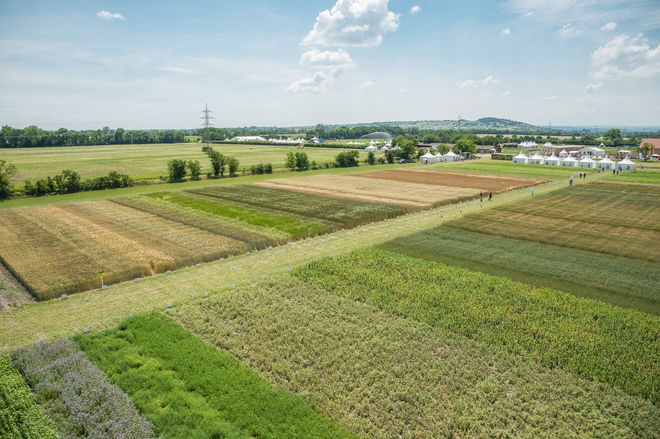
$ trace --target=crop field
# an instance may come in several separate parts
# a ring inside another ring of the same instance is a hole
[[[117,328],[89,336],[79,336],[76,340],[93,361],[108,374],[110,380],[132,397],[135,404],[153,424],[156,436],[170,439],[205,438],[281,438],[298,437],[321,438],[350,438],[354,436],[320,412],[306,405],[301,399],[275,387],[230,355],[206,344],[169,319],[156,313],[127,320]]]
[[[0,148],[0,160],[6,160],[16,164],[17,172],[13,178],[14,184],[22,184],[26,179],[35,180],[58,174],[65,169],[74,169],[84,178],[100,177],[114,170],[138,179],[143,178],[155,178],[167,174],[167,162],[173,159],[198,160],[202,165],[203,169],[210,168],[207,156],[201,151],[203,143],[179,143],[177,144],[139,144],[60,147],[16,148]],[[297,149],[293,146],[214,144],[213,148],[225,155],[237,157],[242,168],[261,163],[272,163],[275,168],[284,166],[287,153]],[[320,163],[331,162],[342,148],[314,148],[305,149],[310,161],[316,161]]]
[[[444,172],[421,170],[386,170],[366,173],[353,174],[360,177],[391,180],[399,182],[417,183],[422,184],[477,189],[481,191],[498,193],[510,190],[532,186],[548,182],[550,180],[538,179],[514,178],[469,174],[464,174],[452,172]]]
[[[620,386],[628,392],[660,401],[660,374],[656,366],[657,352],[657,338],[660,334],[660,318],[591,300],[584,300],[556,290],[532,287],[511,280],[378,249],[350,253],[345,257],[320,259],[293,273],[304,281],[347,298],[364,302],[385,310],[497,346],[551,368],[562,368],[582,376]],[[389,276],[380,276],[378,272],[386,272]]]
[[[559,366],[550,369],[533,360],[532,354],[515,355],[494,343],[519,324],[527,329],[513,340],[523,353],[527,346],[539,353],[543,347],[534,345],[534,328],[538,335],[551,332],[563,318],[555,312],[552,321],[545,326],[543,312],[572,298],[557,292],[545,308],[542,294],[516,299],[513,292],[505,301],[538,303],[523,316],[512,316],[498,335],[497,328],[480,329],[482,335],[492,329],[493,335],[467,337],[460,333],[460,321],[468,318],[457,311],[451,319],[457,323],[451,330],[428,322],[416,313],[396,315],[365,295],[378,279],[363,288],[337,280],[343,286],[334,291],[332,282],[306,282],[286,275],[235,290],[224,290],[214,296],[167,311],[189,330],[242,361],[277,386],[294,393],[358,435],[371,438],[412,437],[615,437],[654,437],[659,429],[660,410],[649,400],[624,392],[621,388],[597,381],[594,376],[586,379]],[[547,345],[558,347],[554,353],[563,366],[585,362],[600,370],[596,360],[583,358],[577,346],[562,354],[557,342],[580,337],[575,330],[607,326],[608,321],[592,322],[594,313],[637,328],[627,329],[634,339],[596,334],[591,340],[578,340],[581,346],[598,351],[598,337],[615,351],[637,349],[635,344],[654,340],[646,316],[589,302],[583,312],[573,311],[580,319],[553,335]],[[457,297],[467,298],[476,285],[485,294],[501,285],[526,288],[506,280],[484,276],[462,285]],[[371,266],[369,276],[388,282],[382,273],[401,269],[384,261],[384,267]],[[643,354],[644,374],[658,374],[653,368],[652,347]],[[343,266],[352,281],[357,279],[350,266],[354,259],[341,257],[331,260]],[[625,366],[635,370],[633,359],[619,371],[610,359],[606,363],[623,379],[627,379]],[[297,275],[313,277],[321,267],[314,264]],[[504,303],[497,312],[508,317]],[[412,280],[398,285],[404,289],[416,281]],[[439,300],[426,297],[420,301],[431,300],[434,308]],[[382,289],[372,294],[387,296]],[[411,311],[418,309],[413,297]]]
[[[239,185],[221,188],[213,187],[187,191],[191,193],[239,204],[299,216],[315,221],[321,220],[329,222],[336,227],[350,227],[368,222],[391,218],[405,213],[409,210],[402,207],[383,203],[367,203],[344,199],[315,196],[303,193],[254,185]]]
[[[564,167],[535,165],[515,164],[509,161],[493,160],[482,159],[477,161],[468,161],[456,163],[449,166],[443,167],[443,171],[482,174],[495,175],[507,177],[540,178],[553,180],[562,179],[568,180],[571,175],[575,177],[581,172],[586,173],[589,175],[597,174],[597,170],[593,169],[571,168]],[[435,165],[429,165],[430,170],[438,167]]]
[[[320,196],[341,198],[358,201],[383,203],[419,209],[423,209],[463,200],[472,199],[479,196],[479,190],[471,188],[452,187],[448,186],[441,187],[431,184],[408,183],[389,180],[345,175],[313,175],[315,176],[278,179],[263,183],[258,183],[259,186],[272,188],[283,189]]]

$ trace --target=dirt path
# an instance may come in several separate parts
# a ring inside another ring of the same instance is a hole
[[[35,302],[34,298],[28,290],[23,286],[21,282],[16,279],[2,263],[0,263],[0,311],[8,311],[28,303]]]
[[[112,285],[106,291],[94,290],[74,295],[68,298],[30,304],[8,312],[0,313],[0,353],[31,344],[38,340],[48,340],[83,332],[86,326],[95,331],[113,327],[132,313],[139,313],[166,308],[168,303],[178,304],[201,298],[205,292],[213,293],[236,285],[237,288],[260,280],[262,276],[286,273],[288,269],[322,257],[341,254],[356,249],[381,243],[396,237],[437,226],[448,220],[457,218],[464,214],[530,197],[529,189],[520,189],[495,196],[492,202],[469,201],[414,213],[397,218],[297,242],[253,253],[176,271],[169,275],[163,274],[148,277],[139,282],[130,281]],[[568,181],[557,181],[536,187],[535,191],[537,195],[567,186]]]

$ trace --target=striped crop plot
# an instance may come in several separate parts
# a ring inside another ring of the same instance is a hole
[[[335,227],[350,227],[372,221],[380,220],[397,216],[407,212],[407,208],[384,203],[362,202],[341,198],[321,197],[293,191],[273,188],[260,185],[241,185],[222,188],[212,187],[190,191],[195,194],[241,204],[298,216],[314,221],[325,221],[330,223]]]

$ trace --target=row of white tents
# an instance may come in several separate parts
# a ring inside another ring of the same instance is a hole
[[[597,168],[603,170],[610,170],[617,169],[625,171],[635,171],[636,164],[627,157],[618,162],[614,162],[606,156],[602,160],[596,161],[588,156],[580,160],[570,156],[562,158],[555,156],[553,152],[552,156],[544,157],[537,152],[533,155],[528,157],[521,152],[512,158],[512,162],[515,163],[554,166],[575,167],[591,169]]]
[[[378,151],[382,152],[386,152],[393,149],[391,143],[387,143],[380,148],[377,145],[374,141],[371,141],[369,145],[365,149],[366,152],[378,152]]]
[[[420,156],[420,163],[426,164],[447,161],[454,161],[461,160],[463,157],[455,153],[451,150],[445,154],[439,154],[441,153],[433,154],[429,149],[424,155]]]

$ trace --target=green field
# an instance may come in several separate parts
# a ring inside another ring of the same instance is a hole
[[[127,320],[114,329],[90,336],[78,336],[75,340],[98,366],[107,373],[111,380],[133,398],[134,403],[153,424],[155,433],[169,439],[208,438],[349,438],[353,436],[320,412],[306,405],[302,400],[274,387],[254,372],[231,356],[206,344],[167,318],[157,314],[152,314]]]
[[[65,147],[14,148],[0,148],[0,160],[6,160],[13,163],[18,168],[13,180],[16,184],[23,184],[26,179],[34,180],[58,174],[65,169],[72,169],[78,172],[82,178],[91,178],[105,175],[114,170],[131,176],[136,179],[153,178],[167,175],[167,162],[172,159],[199,160],[204,171],[211,169],[207,156],[201,150],[204,144],[198,143],[179,143],[175,144],[106,145]],[[262,163],[271,163],[276,168],[283,167],[288,151],[299,151],[294,146],[214,144],[213,148],[227,156],[234,156],[239,160],[241,168]],[[314,148],[305,149],[309,159],[320,163],[331,162],[342,149],[334,148]]]
[[[409,318],[396,316],[388,311],[328,292],[290,277],[278,277],[247,287],[224,291],[210,298],[172,309],[171,314],[186,327],[223,351],[228,351],[277,386],[298,395],[359,435],[370,438],[415,437],[459,437],[463,438],[500,437],[556,438],[571,437],[653,437],[658,433],[660,412],[653,403],[602,383],[585,379],[558,368],[551,370],[496,346]]]
[[[356,252],[344,257],[322,259],[296,271],[295,275],[306,282],[347,298],[360,301],[382,309],[497,346],[551,368],[562,368],[583,376],[620,386],[628,392],[660,401],[660,374],[657,368],[657,341],[660,334],[660,318],[590,300],[579,299],[560,291],[527,286],[508,279],[425,261],[397,253],[374,249]]]
[[[479,160],[460,162],[453,165],[446,170],[454,170],[462,172],[466,172],[515,177],[537,178],[560,179],[564,179],[568,180],[571,175],[576,179],[580,172],[586,172],[590,175],[598,175],[596,170],[550,166],[535,165],[515,164],[509,161],[494,160],[486,159],[479,159]],[[431,169],[438,165],[432,165]]]

